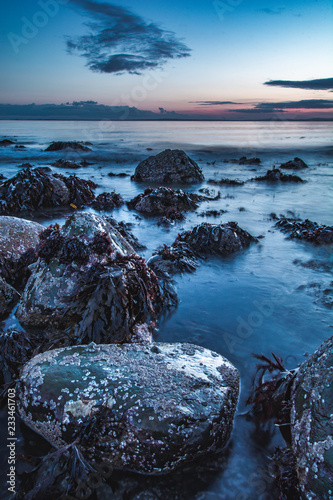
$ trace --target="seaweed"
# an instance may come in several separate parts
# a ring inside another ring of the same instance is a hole
[[[307,219],[304,221],[299,221],[292,218],[287,218],[282,216],[274,226],[278,228],[285,233],[291,238],[303,240],[319,244],[326,244],[333,243],[333,227],[313,222]]]

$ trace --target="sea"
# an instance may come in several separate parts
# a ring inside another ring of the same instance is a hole
[[[271,458],[277,447],[285,446],[278,427],[272,422],[262,427],[248,414],[250,407],[245,404],[252,390],[258,362],[253,354],[281,356],[286,370],[294,369],[326,339],[332,335],[332,273],[333,263],[331,246],[322,246],[289,238],[275,227],[274,214],[333,225],[333,122],[287,121],[241,122],[210,122],[42,121],[0,121],[0,139],[9,138],[25,148],[9,146],[0,148],[0,173],[8,178],[14,175],[24,163],[40,166],[49,166],[57,159],[86,160],[86,165],[74,171],[52,167],[57,172],[93,180],[98,186],[96,193],[115,190],[127,201],[140,193],[149,185],[131,181],[130,177],[141,160],[169,148],[183,150],[202,167],[206,179],[202,184],[178,187],[197,194],[203,187],[221,194],[220,200],[202,202],[196,211],[186,213],[186,220],[166,226],[158,225],[158,217],[143,215],[128,209],[126,205],[106,214],[131,224],[131,231],[147,248],[139,253],[147,259],[163,244],[171,244],[179,233],[205,221],[213,224],[237,221],[240,227],[261,239],[244,252],[225,257],[210,257],[202,261],[194,273],[174,277],[179,299],[178,307],[160,319],[154,337],[157,342],[189,342],[208,348],[225,356],[238,368],[241,378],[241,391],[231,439],[223,451],[167,475],[155,477],[115,472],[112,495],[100,491],[96,493],[98,499],[108,498],[135,500],[269,500],[279,498],[279,493],[271,476],[273,464]],[[302,158],[309,168],[296,172],[306,183],[248,182],[242,186],[208,184],[207,180],[224,178],[246,180],[263,175],[270,169],[296,157]],[[18,450],[24,454],[42,455],[50,446],[26,427],[17,417]],[[44,152],[52,141],[75,141],[90,141],[91,152]],[[63,223],[74,210],[70,208],[25,216],[46,226],[54,222]],[[7,451],[4,438],[1,448],[1,467],[4,491],[6,487]],[[2,436],[6,437],[7,413],[5,406],[0,410]],[[260,165],[229,162],[244,157],[261,159]],[[20,326],[13,315],[0,325],[3,329]],[[203,215],[208,210],[226,210],[220,217]],[[126,177],[109,177],[109,172],[130,174]]]

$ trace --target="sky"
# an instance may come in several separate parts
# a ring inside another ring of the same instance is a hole
[[[32,113],[30,104],[36,104],[35,114],[51,113],[46,104],[65,105],[66,109],[54,107],[51,115],[57,111],[75,117],[79,107],[81,113],[98,117],[117,107],[128,108],[143,118],[272,119],[333,118],[333,29],[333,9],[331,0],[275,0],[125,0],[12,0],[3,4],[0,26],[0,103],[13,106],[0,106],[0,118]]]

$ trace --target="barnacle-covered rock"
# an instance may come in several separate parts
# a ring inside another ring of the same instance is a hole
[[[17,291],[7,283],[4,279],[0,277],[0,320],[6,317],[11,311],[15,304],[19,299],[19,295]]]
[[[300,366],[292,387],[291,398],[292,405],[291,416],[292,449],[296,460],[296,468],[302,494],[307,499],[315,500],[332,498],[333,490],[333,422],[332,418],[333,410],[333,337],[331,337],[313,354]]]
[[[91,341],[102,342],[149,340],[159,308],[168,304],[167,289],[162,289],[155,274],[147,266],[143,258],[139,257],[131,246],[113,226],[103,217],[89,213],[76,213],[69,218],[61,229],[57,225],[48,227],[40,236],[40,243],[37,250],[39,259],[26,286],[16,313],[21,324],[26,327],[51,327],[58,331],[63,331],[71,344]]]
[[[286,182],[297,182],[301,183],[306,182],[298,176],[290,174],[285,174],[279,169],[273,168],[272,170],[268,170],[264,176],[257,177],[250,180],[257,181],[264,181],[279,182],[277,181]]]
[[[17,388],[17,407],[20,415],[25,422],[57,447],[76,441],[76,445],[88,462],[101,461],[117,469],[124,469],[151,474],[171,471],[179,465],[193,460],[205,454],[217,451],[225,446],[230,436],[238,397],[239,385],[238,371],[226,358],[204,348],[189,344],[153,344],[97,345],[93,344],[53,350],[36,356],[24,366]]]
[[[279,168],[297,170],[304,169],[308,168],[308,165],[301,159],[297,157],[295,157],[294,160],[291,160],[285,163],[282,163]]]
[[[288,234],[289,237],[308,241],[313,242],[319,244],[326,244],[333,243],[333,227],[324,225],[311,221],[307,219],[304,221],[299,221],[291,218],[281,217],[275,225],[277,227],[283,232]]]
[[[37,260],[35,249],[39,242],[39,235],[45,228],[38,223],[19,218],[7,216],[0,216],[0,274],[9,284],[20,287],[27,277],[29,273],[28,266]]]
[[[77,141],[68,141],[66,142],[62,141],[58,141],[50,144],[45,150],[45,151],[50,152],[55,151],[66,150],[66,149],[82,151],[87,152],[92,150],[86,145],[90,145],[92,143],[84,143]]]
[[[147,188],[144,192],[137,196],[127,203],[129,207],[143,213],[154,214],[160,214],[164,215],[172,209],[176,209],[178,211],[195,210],[199,205],[195,202],[201,197],[187,193],[180,189],[176,190],[168,187],[159,187],[157,188]]]
[[[185,152],[181,150],[172,150],[168,149],[154,156],[151,156],[140,163],[136,168],[135,173],[132,177],[132,180],[137,181],[149,182],[172,183],[196,183],[201,182],[205,179],[202,171],[195,161],[189,158]]]
[[[75,176],[71,176],[67,177],[53,172],[49,167],[32,168],[30,166],[18,172],[13,178],[9,179],[0,185],[0,212],[4,215],[21,212],[29,212],[48,207],[63,206],[73,205],[78,208],[86,205],[93,201],[95,197],[92,190],[97,186],[92,181],[81,179]]]

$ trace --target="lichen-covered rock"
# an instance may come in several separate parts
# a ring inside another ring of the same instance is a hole
[[[196,183],[204,181],[204,176],[198,165],[181,150],[172,150],[168,149],[155,156],[152,156],[143,161],[138,165],[132,178],[135,181],[151,182],[170,183]]]
[[[296,468],[301,490],[304,498],[314,500],[330,500],[333,495],[333,364],[333,337],[331,337],[313,354],[301,365],[293,384],[291,395],[292,408],[291,415],[292,449],[296,459]]]
[[[92,202],[90,206],[94,209],[98,211],[110,211],[123,205],[124,201],[121,195],[115,192],[109,192],[111,193],[104,192],[97,196],[95,200]]]
[[[308,168],[308,165],[301,159],[297,157],[295,157],[294,160],[291,160],[285,163],[282,163],[279,168],[288,169],[298,170]]]
[[[69,141],[65,142],[61,141],[57,141],[50,144],[50,145],[44,150],[48,152],[57,151],[68,149],[82,151],[87,152],[92,150],[84,144],[89,144],[90,146],[90,143],[85,143],[73,141]]]
[[[195,210],[198,206],[197,202],[198,196],[187,193],[180,189],[176,190],[168,187],[160,187],[158,188],[147,188],[144,192],[137,196],[127,203],[129,207],[143,213],[152,214],[165,214],[172,209],[176,209],[178,211]]]
[[[58,448],[74,441],[86,460],[103,462],[117,468],[152,474],[171,471],[179,465],[193,460],[207,453],[215,452],[224,447],[230,436],[239,392],[239,375],[235,367],[225,358],[209,350],[189,344],[157,344],[92,345],[53,350],[37,356],[24,366],[17,388],[17,407],[20,415],[25,422]]]
[[[320,224],[309,220],[301,221],[285,217],[281,217],[275,225],[278,228],[283,232],[288,234],[289,237],[292,238],[304,240],[319,244],[328,244],[333,243],[333,227]]]
[[[15,304],[19,299],[19,295],[17,291],[12,287],[3,279],[0,276],[0,320],[4,319],[11,311]]]
[[[55,173],[48,167],[38,168],[32,168],[29,166],[16,174],[13,178],[9,179],[0,185],[0,214],[7,215],[20,212],[30,212],[42,208],[73,205],[77,208],[82,207],[93,201],[95,197],[92,190],[97,186],[92,181],[81,179],[75,176],[71,176],[67,177],[63,175]]]
[[[271,169],[273,170],[268,170],[265,175],[266,176],[257,177],[251,180],[258,181],[264,181],[279,182],[277,181],[286,182],[297,182],[302,183],[305,181],[298,176],[289,174],[285,174],[279,169]]]
[[[30,327],[52,328],[64,333],[71,343],[87,342],[92,340],[98,342],[131,341],[149,340],[159,308],[169,304],[165,288],[161,290],[157,277],[147,266],[143,258],[139,257],[131,246],[113,226],[103,217],[89,213],[76,213],[69,218],[61,229],[57,225],[51,226],[40,235],[40,243],[37,250],[39,258],[24,290],[16,315],[23,326]]]
[[[38,223],[14,217],[6,216],[0,216],[0,274],[10,285],[19,286],[27,278],[28,272],[28,266],[37,260],[35,249],[39,242],[39,235],[45,228]]]
[[[207,254],[226,255],[243,250],[249,246],[251,242],[258,241],[252,235],[240,228],[236,222],[227,222],[229,223],[215,225],[206,223],[201,224],[188,231],[179,234],[174,243],[170,246],[165,245],[153,255],[148,264],[154,271],[158,271],[170,273],[184,272],[185,271],[190,272],[195,270],[198,264],[197,257]]]

